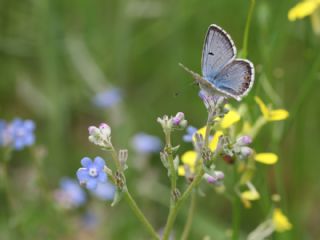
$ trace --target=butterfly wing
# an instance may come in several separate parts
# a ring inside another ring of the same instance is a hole
[[[227,64],[213,79],[210,79],[210,81],[217,90],[239,101],[240,101],[243,96],[247,95],[251,88],[253,84],[254,80],[254,66],[250,61],[242,59],[237,59]]]
[[[236,53],[236,49],[233,42],[231,38],[223,29],[216,25],[210,25],[206,35],[202,55],[202,75],[207,79],[214,78],[219,72],[225,66],[230,62],[235,59]]]

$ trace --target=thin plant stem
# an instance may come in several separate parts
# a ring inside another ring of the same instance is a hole
[[[170,210],[165,227],[163,236],[163,240],[168,240],[170,233],[172,229],[178,212],[183,203],[188,197],[190,195],[194,188],[198,186],[202,179],[204,174],[204,169],[201,167],[198,173],[194,179],[191,183],[187,188],[180,198],[176,201],[174,205],[170,204]],[[206,127],[205,140],[205,147],[208,147],[208,142],[210,131],[210,126],[212,119],[212,115],[209,111]]]
[[[168,154],[168,159],[170,171],[171,190],[171,191],[175,191],[176,187],[176,171],[174,165],[174,161],[172,152],[171,139],[171,131],[167,131],[165,132],[166,144],[166,151]]]
[[[237,195],[234,195],[232,201],[232,240],[238,240],[239,238],[240,217],[240,202]],[[237,171],[235,167],[234,172],[234,185],[238,184],[237,183]]]
[[[150,223],[146,218],[140,209],[137,205],[135,201],[129,192],[128,189],[125,189],[124,193],[125,199],[132,210],[136,216],[140,221],[152,237],[152,238],[156,240],[160,240],[159,236],[158,235]]]
[[[203,178],[204,172],[203,168],[201,168],[199,173],[198,174],[182,195],[177,201],[175,205],[172,210],[169,214],[165,229],[164,231],[163,240],[168,240],[170,232],[171,232],[174,222],[176,218],[177,214],[181,207],[183,202],[187,199],[195,187],[197,187]]]
[[[158,240],[160,239],[157,233],[152,226],[143,213],[138,206],[136,202],[129,192],[127,187],[126,184],[123,188],[123,191],[125,199],[128,204],[136,216],[140,221],[152,237],[154,239]],[[120,161],[119,161],[116,149],[112,146],[111,153],[113,159],[117,168],[117,170],[121,171]],[[124,173],[123,176],[124,178]]]
[[[191,195],[191,200],[189,209],[188,214],[187,221],[185,225],[181,239],[182,240],[187,240],[189,235],[193,219],[195,211],[196,203],[196,193],[193,189],[193,191]]]
[[[250,27],[253,11],[255,4],[255,0],[250,0],[250,4],[249,11],[247,17],[245,28],[243,39],[243,45],[241,53],[241,57],[246,58],[247,58],[248,52],[248,43]]]

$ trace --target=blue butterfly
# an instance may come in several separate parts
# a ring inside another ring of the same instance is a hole
[[[223,29],[216,25],[210,25],[206,35],[202,55],[202,77],[180,64],[185,70],[191,73],[199,84],[202,90],[203,90],[210,95],[221,95],[227,97],[231,97],[239,101],[245,96],[246,96],[252,87],[254,82],[254,66],[248,59],[236,59],[236,48],[232,39]]]

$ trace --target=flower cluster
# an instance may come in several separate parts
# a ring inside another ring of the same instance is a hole
[[[90,126],[88,129],[89,133],[89,141],[99,146],[107,149],[112,147],[111,140],[111,129],[107,124],[103,123],[101,123],[99,127],[94,126]]]
[[[7,123],[4,121],[0,121],[0,145],[5,147],[9,147],[14,149],[17,150],[21,150],[25,148],[34,144],[35,140],[34,132],[35,128],[35,123],[31,120],[23,120],[19,118],[17,118],[12,121],[13,122]]]

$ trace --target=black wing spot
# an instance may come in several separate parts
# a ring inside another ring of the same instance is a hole
[[[214,56],[214,53],[210,52],[207,54]]]

